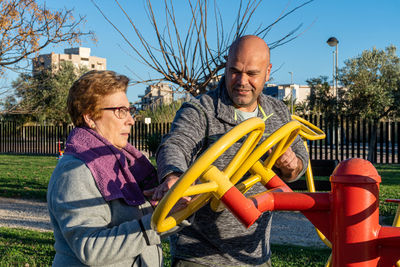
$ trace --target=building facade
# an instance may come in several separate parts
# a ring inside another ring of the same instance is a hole
[[[62,62],[70,62],[77,68],[81,67],[85,67],[90,70],[106,70],[106,59],[104,58],[93,56],[90,55],[92,49],[83,47],[79,47],[73,48],[64,49],[64,54],[57,54],[53,52],[48,54],[39,55],[37,58],[33,59],[33,67],[32,71],[35,73],[45,70],[52,70],[53,72],[57,72]]]
[[[293,98],[294,102],[303,102],[307,100],[307,98],[310,94],[310,87],[306,85],[290,84],[285,84],[277,85],[273,84],[269,84],[264,86],[263,93],[267,95],[269,95],[280,100],[285,100],[283,99],[290,100],[293,95]]]
[[[166,83],[159,82],[159,83],[152,85],[148,86],[145,91],[145,95],[138,95],[141,99],[140,105],[139,109],[145,110],[149,108],[154,108],[157,106],[170,104],[173,102],[174,98],[174,94],[172,89],[170,85]]]

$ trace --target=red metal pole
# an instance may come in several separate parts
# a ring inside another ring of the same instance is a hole
[[[332,265],[336,267],[353,266],[374,267],[378,265],[379,258],[378,235],[381,227],[379,224],[379,185],[381,179],[376,170],[370,162],[362,159],[349,159],[341,162],[331,177],[332,187],[332,214],[331,218],[332,236]]]
[[[299,210],[332,242],[332,267],[393,267],[400,258],[400,227],[383,227],[379,225],[379,185],[381,178],[371,163],[362,159],[348,159],[340,163],[331,176],[332,189],[331,193],[293,193],[279,178],[275,177],[265,186],[274,189],[251,197],[247,199],[234,187],[221,199],[247,228],[258,218],[260,213],[269,210]]]

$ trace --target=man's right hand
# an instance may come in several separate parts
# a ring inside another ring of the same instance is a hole
[[[178,181],[179,177],[181,174],[176,173],[172,173],[168,175],[165,177],[164,182],[157,187],[149,190],[144,190],[144,195],[153,197],[151,198],[157,202],[156,206],[158,203],[158,201],[160,201],[172,186]],[[177,203],[175,204],[170,213],[173,213],[178,211],[186,207],[192,198],[187,196],[179,199]]]
[[[172,186],[178,181],[179,177],[181,174],[176,173],[172,173],[168,175],[167,175],[163,183],[156,188],[153,194],[152,199],[158,201],[162,199],[163,197]]]

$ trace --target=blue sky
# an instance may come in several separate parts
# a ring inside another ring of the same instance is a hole
[[[400,22],[398,18],[400,11],[400,0],[316,0],[297,11],[275,26],[266,39],[267,43],[275,40],[302,23],[301,31],[306,30],[299,38],[283,46],[271,50],[271,62],[275,71],[271,83],[289,83],[291,78],[289,72],[293,72],[293,82],[299,84],[305,84],[307,79],[323,75],[331,77],[333,64],[332,47],[328,46],[326,42],[329,37],[334,36],[339,40],[339,67],[343,66],[344,60],[357,56],[364,50],[374,47],[383,49],[392,43],[400,49]],[[98,43],[84,42],[83,46],[92,48],[92,55],[107,58],[107,68],[133,78],[132,70],[145,79],[153,74],[148,69],[132,57],[133,53],[122,38],[100,14],[89,0],[74,0],[62,1],[53,0],[45,2],[49,8],[74,8],[76,14],[87,15],[86,30],[92,30],[97,34]],[[254,29],[258,24],[270,25],[288,4],[291,8],[305,1],[264,0],[254,15],[250,29]],[[134,34],[128,21],[123,15],[114,1],[96,0],[100,7],[130,40],[135,44]],[[139,23],[140,30],[150,36],[151,30],[144,11],[144,0],[120,0],[121,4],[132,18]],[[238,0],[218,0],[225,26],[229,26],[239,2]],[[173,0],[180,20],[185,21],[189,11],[185,7],[184,0]],[[128,91],[128,99],[133,102],[138,100],[138,96],[144,93],[145,86],[132,86]],[[64,46],[46,48],[43,53],[55,52],[63,53]],[[163,5],[161,0],[151,0],[154,7],[158,12],[162,11]],[[10,80],[15,75],[9,74]]]

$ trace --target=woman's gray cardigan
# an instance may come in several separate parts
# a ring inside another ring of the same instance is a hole
[[[56,254],[52,266],[162,266],[162,253],[160,237],[150,226],[150,222],[153,209],[148,202],[138,206],[129,206],[122,200],[105,201],[99,191],[88,167],[80,160],[70,155],[65,155],[56,166],[49,183],[47,197],[48,207],[52,225],[54,229],[55,245]],[[144,230],[140,227],[140,221]]]

